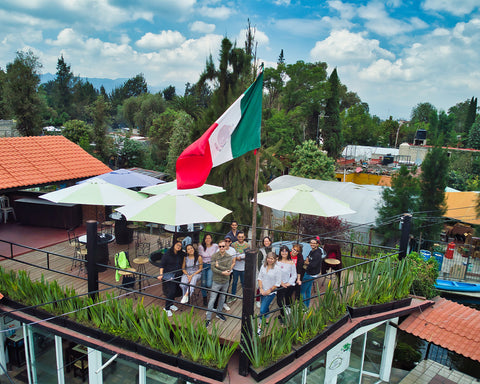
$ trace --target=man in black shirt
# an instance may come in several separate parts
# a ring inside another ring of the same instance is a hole
[[[322,262],[325,256],[325,253],[321,247],[318,239],[314,238],[310,240],[311,250],[304,262],[305,274],[302,280],[301,291],[303,302],[309,308],[312,286],[315,278],[319,275],[321,270]]]

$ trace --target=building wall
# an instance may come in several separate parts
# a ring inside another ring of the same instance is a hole
[[[20,134],[16,128],[16,124],[15,124],[14,120],[0,120],[0,137],[18,137],[21,135]]]

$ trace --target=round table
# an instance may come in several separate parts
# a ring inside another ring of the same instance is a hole
[[[335,266],[340,264],[341,262],[341,261],[337,259],[328,258],[324,260],[326,264],[328,264],[330,266]]]
[[[119,270],[119,274],[124,276],[128,276],[134,274],[132,273],[137,271],[136,270],[135,268],[129,268],[125,269]]]
[[[100,264],[108,265],[109,261],[109,256],[108,243],[115,241],[115,236],[110,234],[97,234],[96,260],[95,261]],[[83,244],[87,244],[87,235],[83,235],[78,237],[78,241]],[[99,272],[104,272],[106,269],[106,267],[98,266],[97,268]]]

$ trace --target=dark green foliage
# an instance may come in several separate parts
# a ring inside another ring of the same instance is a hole
[[[183,111],[178,111],[173,124],[173,128],[169,143],[168,150],[166,172],[173,177],[175,175],[176,165],[176,160],[186,147],[192,143],[190,138],[194,123],[192,117]]]
[[[465,130],[468,132],[472,126],[472,125],[475,121],[477,116],[477,98],[472,97],[469,106],[465,122]]]
[[[320,150],[313,140],[307,140],[300,145],[296,146],[292,159],[292,166],[290,170],[290,175],[312,179],[331,180],[335,180],[335,173],[334,160],[326,155],[325,153]]]
[[[412,213],[418,210],[420,191],[419,180],[414,177],[416,168],[410,171],[407,167],[402,165],[398,173],[392,176],[391,187],[384,189],[382,193],[382,201],[378,207],[378,216],[376,224],[377,225],[376,232],[383,234],[385,242],[393,242],[399,239],[400,235],[400,231],[398,225],[399,221],[398,217],[405,213]]]
[[[14,62],[7,64],[6,80],[4,88],[5,92],[5,99],[9,109],[17,121],[16,127],[23,136],[30,136],[40,134],[42,126],[42,119],[41,114],[44,107],[44,103],[37,93],[40,82],[39,71],[42,67],[38,59],[30,49],[28,52],[18,51]]]
[[[175,87],[170,85],[162,91],[163,96],[166,101],[171,101],[175,98],[176,94]]]
[[[340,153],[343,143],[341,130],[339,96],[339,89],[340,81],[339,81],[336,68],[332,72],[329,78],[328,83],[330,87],[330,97],[326,100],[324,123],[322,132],[323,140],[323,149],[327,151],[327,155],[336,159]]]
[[[437,260],[431,256],[426,262],[417,252],[411,252],[408,256],[408,258],[411,262],[411,272],[415,275],[411,290],[411,294],[421,296],[428,298],[436,297],[437,292],[434,286],[439,274]]]
[[[446,151],[440,147],[434,147],[426,156],[421,167],[421,197],[419,210],[423,212],[424,219],[421,225],[421,230],[424,234],[424,238],[430,240],[436,238],[441,228],[442,223],[441,218],[446,211],[445,198],[445,189],[447,185],[448,175],[448,159]]]
[[[110,104],[106,102],[102,96],[98,96],[91,110],[91,114],[93,121],[93,137],[95,144],[95,152],[98,158],[102,161],[106,162],[109,156],[111,155],[109,138],[107,138],[107,129],[110,119]]]
[[[473,124],[471,126],[469,134],[468,142],[468,146],[471,148],[476,149],[480,149],[480,118],[477,118]]]
[[[415,106],[412,111],[411,116],[411,123],[430,123],[433,115],[432,113],[433,113],[437,114],[437,110],[431,103],[425,102],[424,103],[420,103]]]

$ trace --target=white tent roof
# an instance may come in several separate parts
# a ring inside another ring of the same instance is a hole
[[[393,148],[388,148],[368,146],[352,145],[347,145],[342,152],[342,156],[346,158],[353,158],[357,161],[364,160],[368,160],[382,156],[390,155],[395,156],[399,154],[399,149]]]
[[[368,225],[374,225],[377,215],[377,205],[382,199],[382,192],[385,187],[373,185],[359,185],[354,183],[308,179],[288,175],[278,177],[269,183],[270,188],[273,190],[290,187],[301,184],[305,184],[321,192],[338,199],[346,202],[357,213],[340,216],[338,216],[353,225],[365,224]]]

